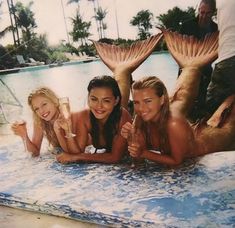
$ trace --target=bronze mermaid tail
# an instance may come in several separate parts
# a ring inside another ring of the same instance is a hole
[[[176,61],[183,70],[177,82],[175,91],[171,99],[171,108],[172,112],[187,117],[192,107],[194,100],[197,96],[200,79],[200,68],[213,61],[217,57],[218,39],[218,33],[211,34],[201,41],[189,36],[180,35],[180,34],[164,30],[163,29],[164,36],[166,40],[169,50]],[[234,139],[235,137],[235,95],[232,95],[226,99],[208,121],[203,121],[194,126],[195,137],[198,147],[195,151],[195,155],[202,155],[208,153],[235,149]]]
[[[155,47],[159,42],[163,35],[164,34],[160,33],[147,39],[143,41],[139,41],[133,44],[129,47],[124,47],[113,45],[102,43],[101,42],[93,41],[99,56],[108,68],[112,71],[121,91],[122,97],[122,106],[126,108],[128,104],[130,92],[131,84],[131,74],[140,64],[144,62],[147,58],[153,51]]]
[[[173,57],[176,61],[182,70],[182,71],[177,81],[174,93],[171,97],[171,109],[175,114],[177,113],[183,115],[187,118],[192,108],[194,101],[198,94],[198,90],[201,77],[200,69],[204,66],[212,62],[217,58],[218,40],[218,34],[217,32],[207,36],[203,40],[199,40],[191,36],[182,35],[178,33],[169,31],[163,29],[163,33],[169,50]]]

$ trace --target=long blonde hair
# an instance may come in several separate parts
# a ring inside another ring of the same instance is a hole
[[[58,96],[50,89],[46,87],[41,87],[31,92],[28,97],[28,104],[33,112],[33,118],[36,124],[38,124],[42,129],[45,135],[48,140],[49,144],[53,145],[54,146],[59,146],[59,143],[57,139],[56,135],[54,131],[53,126],[51,123],[40,118],[35,111],[32,105],[32,100],[36,97],[41,96],[46,98],[50,100],[57,108],[59,114],[59,107]]]
[[[158,125],[159,134],[161,136],[159,140],[160,142],[160,149],[163,153],[168,154],[170,153],[170,148],[168,136],[167,125],[170,114],[169,102],[169,98],[167,90],[164,84],[158,77],[154,76],[147,76],[133,83],[132,88],[134,90],[139,90],[149,88],[154,89],[155,92],[158,97],[160,97],[164,96],[164,101],[162,106],[161,107],[159,120]],[[148,131],[146,123],[142,122],[142,127],[145,128],[146,134],[147,132],[146,137],[148,137]],[[150,139],[147,138],[147,142],[150,142]]]

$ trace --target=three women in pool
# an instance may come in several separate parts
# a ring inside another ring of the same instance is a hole
[[[181,164],[187,157],[194,157],[218,151],[228,150],[228,142],[231,141],[231,132],[234,132],[234,121],[227,121],[222,128],[212,128],[207,125],[203,128],[195,130],[189,123],[185,117],[178,112],[171,113],[167,91],[161,80],[156,77],[151,76],[149,77],[145,77],[133,83],[132,87],[134,106],[135,111],[138,117],[137,122],[134,127],[129,121],[123,125],[121,132],[122,136],[127,139],[131,132],[135,134],[136,140],[128,146],[128,150],[131,156],[137,158],[144,158],[159,163],[172,166]],[[234,106],[231,110],[231,117],[234,116],[235,109]],[[227,101],[234,99],[234,96],[228,98]],[[218,142],[214,142],[216,138]],[[211,118],[215,118],[213,115]]]
[[[32,140],[29,139],[25,125],[13,125],[12,128],[15,133],[27,141],[26,142],[28,151],[32,152],[33,156],[39,156],[40,150],[44,132],[50,144],[51,144],[55,147],[61,147],[63,152],[57,156],[57,160],[62,163],[85,161],[90,162],[112,163],[116,163],[120,161],[127,150],[127,144],[125,139],[120,134],[120,130],[123,124],[128,121],[131,121],[131,117],[127,111],[121,107],[121,94],[117,82],[110,76],[100,76],[91,80],[88,86],[88,104],[89,108],[72,114],[70,123],[73,131],[76,135],[75,137],[66,138],[67,125],[66,121],[60,113],[59,109],[58,98],[54,93],[54,92],[47,88],[41,88],[30,94],[28,98],[28,103],[32,109],[34,116],[34,127]],[[107,152],[103,153],[84,153],[85,147],[90,144],[93,144],[95,148],[99,149],[103,148]]]

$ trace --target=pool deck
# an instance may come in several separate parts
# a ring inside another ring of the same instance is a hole
[[[78,164],[62,165],[56,162],[54,156],[46,151],[38,158],[34,159],[23,152],[23,145],[19,141],[5,144],[1,143],[0,154],[0,162],[1,166],[0,175],[0,205],[27,210],[76,220],[98,224],[102,226],[127,227],[211,227],[231,227],[235,220],[235,152],[221,152],[212,154],[193,160],[189,160],[181,167],[174,169],[159,166],[148,162],[133,169],[127,163],[116,165],[86,164]]]
[[[101,59],[97,57],[93,57],[95,58],[90,58],[78,60],[73,60],[65,62],[60,63],[56,63],[41,65],[30,66],[22,67],[18,67],[10,69],[0,70],[0,76],[14,73],[36,70],[49,69],[47,68],[56,67],[65,66],[77,64],[89,63],[94,61],[98,61]]]

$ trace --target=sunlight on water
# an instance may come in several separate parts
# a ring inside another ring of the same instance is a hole
[[[87,87],[90,80],[95,76],[107,74],[108,75],[112,75],[112,73],[102,61],[95,61],[87,63],[80,63],[70,64],[53,68],[43,67],[39,70],[35,68],[28,69],[24,68],[18,73],[6,75],[2,75],[1,78],[5,84],[9,87],[19,101],[23,106],[23,115],[24,119],[27,119],[28,127],[31,126],[32,120],[31,111],[27,104],[27,98],[31,91],[41,86],[45,86],[49,87],[57,93],[59,97],[68,96],[70,99],[72,111],[77,111],[86,107],[87,99]],[[156,54],[152,55],[133,72],[133,79],[135,80],[148,75],[158,76],[166,85],[168,92],[172,90],[174,86],[178,68],[176,63],[173,59],[170,54],[166,53]],[[0,91],[0,101],[5,102],[9,100],[15,101],[3,85]],[[5,125],[0,128],[0,133],[5,131]]]
[[[27,96],[32,90],[40,86],[47,86],[54,90],[60,97],[65,96],[70,97],[72,109],[77,110],[85,107],[86,101],[87,91],[86,89],[89,82],[94,76],[106,74],[112,75],[112,72],[106,67],[102,61],[93,61],[93,62],[81,64],[77,64],[31,71],[27,71],[14,74],[10,74],[5,76],[1,76],[2,80],[9,86],[23,105],[23,106],[27,108]],[[168,53],[163,54],[158,54],[152,55],[138,68],[133,73],[134,80],[146,75],[155,75],[161,78],[170,91],[173,87],[177,73],[177,65]],[[0,91],[1,99],[6,92]]]

